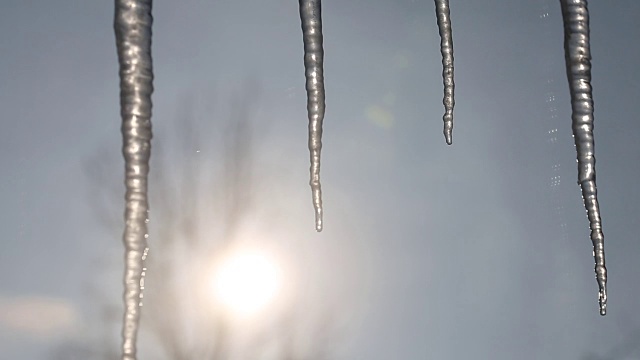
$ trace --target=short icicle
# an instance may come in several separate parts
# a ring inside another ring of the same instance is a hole
[[[455,104],[454,93],[455,86],[454,79],[454,67],[453,46],[451,25],[449,0],[435,0],[436,11],[438,27],[441,40],[440,51],[441,49],[443,70],[442,74],[444,87],[444,91],[443,104],[445,108],[445,113],[443,116],[445,141],[448,145],[452,145],[453,116],[453,112]]]
[[[302,26],[304,49],[304,60],[307,97],[307,108],[309,123],[309,132],[308,145],[310,153],[310,184],[312,192],[312,199],[315,212],[315,219],[316,231],[322,231],[323,223],[322,193],[320,179],[320,165],[322,142],[321,143],[323,121],[325,110],[325,96],[323,66],[323,60],[324,56],[321,11],[321,0],[299,0],[300,15]]]
[[[581,187],[584,204],[586,209],[591,231],[590,237],[593,245],[596,278],[599,288],[599,306],[601,315],[606,315],[607,297],[606,285],[607,281],[607,272],[605,264],[604,241],[597,193],[593,133],[594,122],[591,80],[591,65],[588,4],[586,0],[560,0],[564,26],[564,42],[566,66],[571,98],[572,116],[572,127],[577,154],[578,166],[578,182]]]
[[[125,183],[126,187],[125,202],[125,225],[123,240],[125,248],[124,301],[125,308],[122,332],[122,360],[135,360],[137,336],[140,316],[144,268],[144,260],[147,250],[147,237],[148,205],[147,190],[151,141],[151,112],[152,108],[151,97],[153,90],[153,76],[151,50],[152,24],[152,0],[115,0],[114,26],[119,64],[120,88],[120,101],[122,122],[121,129],[123,137],[123,154],[125,161]]]

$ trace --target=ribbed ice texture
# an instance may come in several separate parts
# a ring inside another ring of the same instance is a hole
[[[561,0],[565,37],[564,44],[566,65],[571,97],[572,115],[572,126],[577,153],[578,167],[578,181],[581,187],[583,199],[590,225],[591,232],[590,237],[592,242],[595,261],[595,271],[599,289],[600,315],[606,315],[607,294],[606,290],[607,274],[605,265],[604,242],[597,194],[593,130],[594,124],[592,90],[590,82],[591,75],[588,4],[586,0]]]
[[[320,178],[320,165],[322,142],[321,143],[323,121],[325,109],[325,95],[323,69],[323,56],[324,58],[321,12],[321,0],[299,0],[299,4],[303,35],[304,49],[304,60],[307,97],[307,109],[309,121],[309,134],[308,145],[310,153],[310,184],[312,192],[312,198],[315,214],[316,231],[322,231],[323,225],[323,219],[322,196]]]
[[[449,0],[435,0],[437,20],[441,42],[440,46],[442,57],[443,70],[442,74],[444,87],[444,93],[443,104],[445,108],[445,113],[443,116],[445,141],[448,145],[452,145],[453,114],[453,110],[455,105],[454,92],[455,87],[454,78],[454,67],[453,46],[449,4]]]
[[[121,115],[122,119],[123,153],[125,160],[125,178],[126,190],[125,227],[123,238],[125,249],[124,298],[125,309],[122,333],[122,360],[136,360],[136,343],[139,320],[144,270],[144,259],[147,248],[147,227],[148,217],[147,178],[149,167],[151,133],[151,95],[153,91],[153,77],[151,51],[151,34],[152,19],[151,10],[152,0],[116,0],[114,25],[119,63]]]

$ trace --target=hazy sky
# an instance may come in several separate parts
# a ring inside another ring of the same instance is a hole
[[[430,1],[352,0],[323,2],[326,97],[322,178],[325,207],[325,231],[315,234],[308,176],[307,128],[300,20],[295,0],[154,1],[153,55],[155,75],[153,147],[172,141],[172,123],[184,116],[185,100],[203,121],[217,122],[250,78],[262,88],[257,97],[246,99],[256,109],[251,116],[262,126],[254,147],[265,170],[259,214],[243,232],[268,237],[299,265],[304,264],[305,287],[293,290],[308,297],[308,313],[333,308],[339,323],[335,336],[334,359],[584,359],[589,353],[608,357],[640,329],[639,301],[640,245],[635,227],[640,199],[637,162],[640,150],[637,104],[640,94],[639,1],[590,2],[597,172],[609,281],[608,316],[599,316],[588,224],[581,201],[570,122],[570,105],[564,65],[562,26],[559,1],[451,1],[455,65],[456,101],[452,147],[446,146],[442,134],[442,72],[434,4]],[[3,129],[0,133],[0,223],[4,233],[0,254],[0,348],[4,358],[45,359],[59,342],[98,339],[102,327],[94,321],[100,308],[86,289],[98,288],[119,302],[122,249],[118,230],[107,232],[93,209],[104,199],[92,195],[86,169],[91,160],[113,165],[109,180],[121,183],[119,97],[112,1],[65,0],[36,2],[4,0],[0,6],[0,101]],[[640,350],[630,349],[615,359],[640,359]],[[174,158],[175,171],[192,158]],[[151,235],[151,253],[160,252]],[[212,144],[222,138],[211,134]]]

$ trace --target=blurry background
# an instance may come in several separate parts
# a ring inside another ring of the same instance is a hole
[[[581,359],[640,359],[639,272],[640,242],[635,231],[640,193],[635,185],[640,147],[636,105],[640,95],[638,1],[590,3],[597,168],[609,274],[609,315],[599,317],[589,230],[578,186],[564,58],[560,4],[555,0],[451,2],[455,63],[456,99],[453,146],[446,146],[442,134],[442,72],[434,4],[430,1],[324,1],[323,14],[327,102],[322,170],[325,211],[325,231],[315,233],[308,176],[307,124],[301,29],[296,1],[216,1],[154,2],[153,52],[155,77],[149,256],[140,339],[139,359]],[[112,2],[65,0],[39,3],[5,0],[0,7],[0,165],[0,222],[3,232],[0,250],[0,349],[6,359],[115,359],[119,353],[121,312],[123,179],[117,69]],[[211,295],[216,265],[242,252],[263,254],[278,277],[273,296],[250,314],[241,314]]]

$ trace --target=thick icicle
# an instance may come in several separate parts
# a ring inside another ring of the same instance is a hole
[[[564,38],[565,58],[571,97],[572,117],[572,126],[578,161],[578,182],[581,186],[583,199],[590,225],[595,263],[595,271],[599,289],[600,315],[606,315],[607,295],[606,291],[607,273],[605,264],[604,243],[597,193],[594,148],[593,128],[594,124],[592,91],[591,84],[591,73],[588,5],[586,0],[560,0],[561,4],[564,26]]]
[[[449,4],[449,0],[435,0],[437,20],[441,42],[440,46],[442,57],[443,70],[442,74],[444,87],[444,91],[443,104],[445,108],[445,113],[443,116],[445,141],[448,145],[452,145],[453,114],[453,110],[455,105],[454,92],[455,87],[454,78],[454,67],[453,46],[451,25]]]
[[[299,4],[303,35],[304,49],[304,60],[307,97],[307,109],[309,121],[309,134],[308,145],[310,153],[310,184],[312,192],[312,198],[315,214],[316,231],[322,231],[323,225],[323,219],[322,196],[320,178],[320,161],[322,144],[321,140],[322,134],[322,128],[325,109],[325,95],[323,69],[323,56],[324,58],[321,12],[321,0],[299,0]]]
[[[123,153],[125,161],[125,180],[126,190],[125,227],[123,237],[125,248],[124,299],[125,309],[122,332],[122,360],[136,360],[136,341],[139,321],[144,271],[144,260],[147,249],[147,226],[148,216],[147,179],[149,167],[151,133],[151,95],[153,91],[153,77],[151,51],[152,0],[116,0],[114,26],[119,64],[120,86],[120,100],[122,123],[121,129],[123,137]]]

